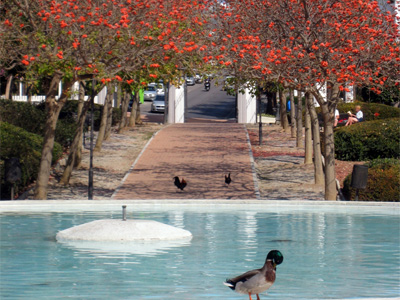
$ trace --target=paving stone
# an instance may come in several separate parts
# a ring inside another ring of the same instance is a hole
[[[245,126],[240,124],[224,123],[187,123],[170,125],[160,131],[150,143],[120,187],[114,195],[113,199],[256,199],[256,194]],[[177,189],[174,184],[173,176],[178,176],[187,180],[187,187],[182,191]],[[230,172],[233,181],[228,187],[225,183],[224,176]]]

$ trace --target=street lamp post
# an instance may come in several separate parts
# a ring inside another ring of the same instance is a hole
[[[91,108],[91,119],[90,140],[90,160],[89,171],[88,192],[88,200],[93,200],[93,150],[94,130],[94,107],[95,87],[96,82],[94,78],[92,81],[92,87]]]
[[[261,97],[261,91],[259,88],[259,93],[257,94],[258,102],[259,121],[259,144],[261,147],[262,143],[262,113],[261,104],[262,106]]]
[[[187,76],[185,73],[184,82],[184,87],[183,85],[184,89],[184,122],[188,121],[187,120],[187,108],[188,96],[187,83],[186,78],[187,80]]]
[[[168,80],[164,86],[165,103],[164,116],[164,124],[166,124],[168,123],[169,107],[169,93],[170,83]]]

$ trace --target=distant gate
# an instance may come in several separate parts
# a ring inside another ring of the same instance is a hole
[[[185,91],[186,86],[184,85],[177,87],[170,84],[168,95],[168,123],[185,123],[185,106],[187,102],[184,97],[187,97],[187,93]],[[238,115],[237,117],[238,123],[250,123],[255,124],[257,119],[256,118],[256,97],[250,93],[250,89],[245,89],[245,91],[243,94],[239,92],[237,94],[237,109]]]

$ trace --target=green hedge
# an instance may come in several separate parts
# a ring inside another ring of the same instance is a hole
[[[36,134],[43,135],[46,115],[45,114],[45,104],[43,103],[36,106],[26,102],[19,102],[7,100],[0,100],[0,120],[14,125]],[[76,128],[76,120],[78,104],[77,100],[71,100],[66,103],[61,111],[57,124],[55,136],[55,141],[67,148],[73,140]],[[94,129],[97,131],[100,125],[101,110],[102,106],[95,104],[94,119],[95,124]],[[122,114],[120,108],[113,108],[113,125],[116,125],[121,119]]]
[[[19,102],[1,99],[0,102],[0,120],[14,125],[22,128],[30,132],[42,135],[45,118],[45,114],[40,110],[36,106],[26,102]]]
[[[1,178],[1,197],[9,197],[9,192],[10,186],[5,183],[4,174],[4,160],[15,157],[20,159],[22,170],[22,178],[18,185],[19,188],[23,188],[36,179],[40,163],[43,140],[41,136],[29,132],[21,128],[5,122],[0,122],[0,145],[1,143],[0,152],[1,168],[0,172]],[[53,151],[53,159],[52,163],[55,163],[62,155],[62,148],[59,143],[55,143]]]
[[[0,100],[0,113],[1,121],[20,127],[29,132],[43,136],[46,117],[44,108],[44,104],[39,104],[43,106],[43,109],[38,108],[41,106],[36,106],[26,102],[19,102],[7,100]],[[72,142],[76,128],[76,124],[74,120],[70,118],[60,118],[58,121],[56,126],[55,141],[66,147]]]
[[[340,103],[336,106],[340,113],[346,113],[349,111],[355,113],[355,106],[360,105],[364,116],[364,120],[367,121],[378,120],[390,118],[400,118],[400,108],[390,106],[383,104],[375,103],[353,102],[351,103]],[[317,114],[321,113],[321,108],[317,106],[316,110]],[[377,116],[375,115],[377,112]],[[303,113],[304,115],[304,110]]]
[[[362,89],[357,88],[357,97],[361,97],[365,101],[377,103],[382,103],[390,105],[391,104],[395,102],[400,101],[400,91],[398,87],[399,86],[392,85],[388,86],[385,86],[380,94],[376,94],[375,92],[371,91],[369,87],[360,88]]]
[[[393,201],[400,202],[400,161],[397,159],[377,159],[368,163],[369,168],[367,186],[365,190],[359,190],[359,200],[364,201]],[[354,200],[356,192],[355,189],[351,188],[351,174],[346,177],[344,184],[343,193],[347,200]]]
[[[351,161],[364,161],[379,158],[400,158],[400,134],[400,119],[398,118],[362,122],[346,127],[338,128],[335,132],[335,146],[336,158],[340,160]]]
[[[356,102],[351,103],[339,103],[337,107],[340,113],[345,113],[349,111],[355,112],[355,106],[360,105],[364,116],[364,120],[368,121],[375,120],[391,118],[400,118],[400,109],[390,106],[384,104],[372,103]],[[378,116],[374,116],[377,112]]]

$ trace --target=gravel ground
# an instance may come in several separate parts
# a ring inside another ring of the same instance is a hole
[[[261,198],[294,200],[292,199],[319,200],[323,200],[324,196],[323,187],[314,184],[314,176],[313,165],[304,165],[304,148],[296,148],[296,143],[295,139],[290,137],[290,134],[283,132],[281,127],[276,125],[264,125],[263,130],[263,143],[259,147],[258,129],[258,125],[250,125],[248,128],[250,138],[258,176]],[[344,180],[352,171],[355,164],[364,164],[364,162],[356,162],[335,160],[336,172],[336,177],[339,181],[342,188]]]
[[[127,129],[118,135],[114,129],[108,141],[104,141],[101,152],[94,153],[93,165],[94,167],[94,199],[110,199],[112,194],[120,184],[123,178],[147,142],[152,136],[152,135],[163,127],[161,125],[151,124],[146,124]],[[65,159],[61,159],[58,165],[52,169],[51,175],[49,181],[48,199],[51,200],[61,199],[65,200],[88,199],[88,180],[89,158],[90,153],[89,148],[89,141],[87,141],[86,147],[83,151],[82,167],[78,170],[74,170],[69,185],[65,186],[58,183],[59,179],[62,174]],[[19,198],[32,199],[34,183],[31,189]]]
[[[290,134],[283,132],[281,126],[270,124],[272,125],[264,125],[263,130],[263,143],[259,147],[258,129],[258,125],[248,125],[248,130],[254,157],[261,199],[286,200],[324,200],[323,186],[314,185],[314,174],[312,165],[304,165],[304,149],[300,148],[296,148],[296,139],[290,138]]]

